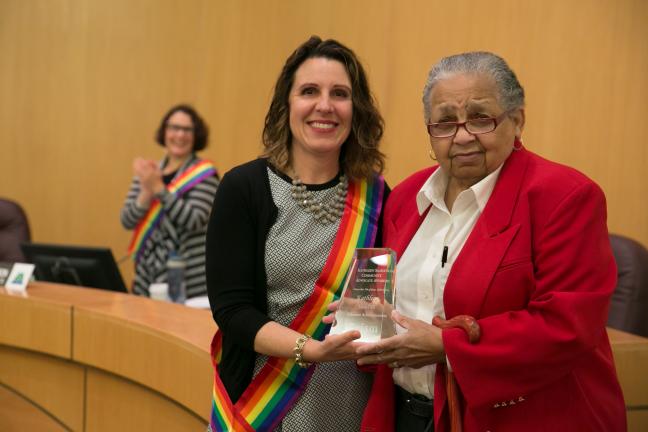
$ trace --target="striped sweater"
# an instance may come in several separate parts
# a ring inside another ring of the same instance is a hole
[[[206,295],[205,264],[205,236],[211,208],[219,182],[216,176],[205,179],[179,197],[168,193],[163,200],[163,217],[143,246],[141,254],[135,265],[135,276],[132,289],[134,294],[149,296],[149,284],[156,282],[166,282],[166,261],[170,251],[175,251],[186,261],[185,276],[187,298]],[[127,229],[133,230],[149,209],[140,207],[135,203],[140,191],[139,179],[133,178],[120,217],[122,225]],[[201,160],[194,155],[176,172],[176,177]],[[160,164],[164,167],[166,160]]]

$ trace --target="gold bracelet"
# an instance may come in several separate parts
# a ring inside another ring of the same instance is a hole
[[[306,342],[311,338],[309,335],[303,334],[296,340],[295,348],[293,349],[294,355],[294,360],[297,365],[303,368],[309,368],[312,364],[312,363],[304,361],[303,354],[303,349]]]

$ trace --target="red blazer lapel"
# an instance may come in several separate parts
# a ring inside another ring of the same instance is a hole
[[[490,199],[452,267],[445,289],[444,298],[444,307],[447,318],[464,313],[478,318],[491,281],[509,246],[519,229],[519,224],[511,225],[512,216],[519,197],[520,189],[528,163],[528,153],[524,150],[512,152],[503,167]]]
[[[392,249],[396,252],[398,259],[402,256],[408,245],[428,213],[429,208],[420,216],[416,201],[416,197],[421,187],[429,177],[439,166],[434,167],[427,168],[418,172],[397,187],[390,196],[385,213],[383,229],[383,236],[384,244]]]
[[[416,233],[429,211],[430,207],[427,208],[422,215],[418,215],[418,211],[412,212],[410,217],[405,221],[397,237],[391,246],[396,253],[398,259],[400,259],[413,237]]]

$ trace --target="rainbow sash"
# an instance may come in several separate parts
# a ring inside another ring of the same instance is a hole
[[[218,364],[221,358],[222,334],[217,330],[212,343],[212,360],[215,368],[211,419],[210,425],[213,432],[236,431],[273,431],[302,393],[314,370],[314,366],[307,369],[297,366],[293,359],[269,357],[267,362],[235,404],[232,403],[218,374]],[[356,248],[371,247],[375,240],[382,203],[384,188],[384,179],[377,175],[373,181],[350,182],[346,202],[345,210],[332,248],[321,273],[315,284],[314,291],[299,312],[289,327],[300,333],[311,335],[314,339],[323,340],[330,327],[321,321],[327,310],[327,306],[341,295],[344,280]]]
[[[146,214],[138,224],[135,229],[127,252],[137,261],[139,258],[144,244],[156,227],[158,226],[164,215],[162,203],[156,198],[152,202]],[[188,168],[173,180],[167,187],[168,192],[180,196],[206,178],[217,174],[215,167],[210,161],[203,160]]]

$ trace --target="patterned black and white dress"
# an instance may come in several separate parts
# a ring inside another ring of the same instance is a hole
[[[197,296],[206,295],[205,262],[205,237],[212,204],[220,181],[215,175],[205,179],[179,197],[167,193],[162,200],[164,216],[145,243],[139,259],[135,265],[135,276],[132,289],[135,294],[148,296],[150,283],[166,281],[166,261],[171,250],[176,252],[186,261],[185,278],[188,298]],[[140,192],[140,184],[137,178],[133,178],[120,217],[122,225],[131,231],[145,215],[148,209],[139,207],[135,202]],[[201,160],[194,155],[167,181],[171,181]],[[161,166],[164,167],[166,161],[162,161]]]
[[[324,226],[316,222],[311,214],[304,211],[291,196],[291,183],[288,177],[281,176],[268,169],[272,198],[278,209],[277,220],[271,228],[266,241],[265,260],[267,278],[268,316],[284,326],[289,325],[311,294],[331,249],[341,220]],[[363,411],[367,401],[372,381],[371,374],[360,372],[353,360],[318,364],[304,392],[295,405],[286,415],[276,432],[326,432],[331,431],[354,432],[359,430]],[[333,201],[338,180],[326,184],[308,187],[318,200],[325,203]],[[267,361],[267,356],[257,355],[255,375]]]

